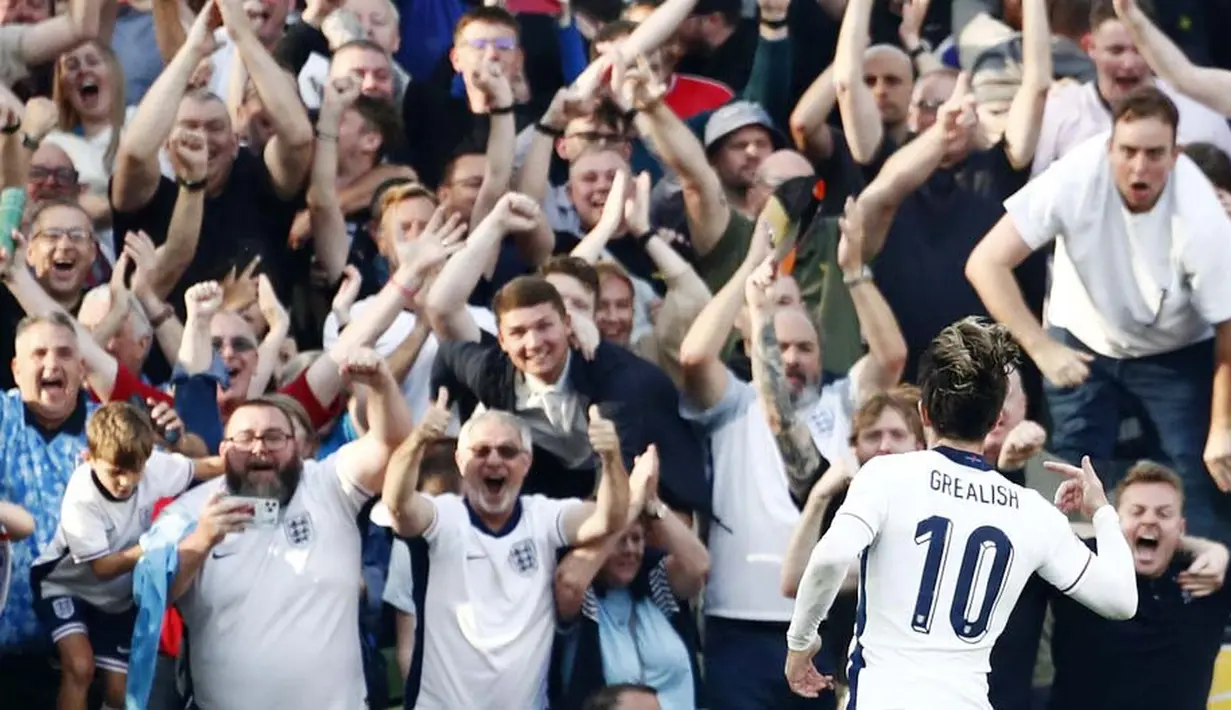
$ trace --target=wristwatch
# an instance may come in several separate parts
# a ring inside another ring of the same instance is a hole
[[[930,43],[925,39],[920,39],[919,43],[914,48],[909,50],[907,53],[912,62],[916,60],[920,56],[926,53],[930,53],[932,50]]]
[[[844,275],[843,282],[848,288],[864,283],[873,281],[873,274],[870,266],[864,265],[859,273],[851,275]]]

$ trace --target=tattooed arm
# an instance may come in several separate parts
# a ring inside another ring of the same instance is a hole
[[[752,332],[751,362],[753,385],[766,412],[785,466],[792,495],[798,500],[806,499],[810,486],[821,471],[823,458],[815,445],[810,431],[805,423],[797,417],[774,326],[777,296],[777,281],[773,278],[772,264],[767,264],[769,270],[760,267],[749,279],[746,288]]]

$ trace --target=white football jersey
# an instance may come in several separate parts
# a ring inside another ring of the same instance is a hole
[[[229,536],[213,549],[186,593],[177,603],[188,632],[190,664],[196,703],[201,710],[357,710],[367,706],[357,622],[360,602],[361,556],[357,515],[371,495],[334,466],[337,454],[323,461],[304,460],[301,480],[290,502],[281,511],[278,526],[250,529]],[[223,477],[197,487],[167,508],[167,513],[197,518],[211,495],[225,487]]]
[[[932,450],[881,456],[869,461],[856,476],[837,516],[850,516],[870,529],[875,540],[861,555],[859,600],[849,666],[851,697],[849,708],[887,710],[989,710],[987,679],[991,651],[1030,576],[1036,572],[1063,591],[1071,590],[1084,574],[1093,554],[1074,534],[1066,517],[1035,491],[1012,484],[977,456],[943,447]]]
[[[519,509],[503,531],[492,534],[474,524],[467,503],[455,494],[432,497],[437,516],[423,536],[429,547],[429,564],[424,608],[419,616],[424,626],[423,672],[416,710],[541,710],[547,707],[548,668],[555,629],[553,585],[558,550],[566,545],[562,521],[563,513],[581,501],[550,499],[536,494],[519,498]]]
[[[111,613],[123,612],[132,606],[132,573],[126,573],[108,581],[100,581],[89,566],[92,561],[137,545],[142,534],[151,527],[154,505],[161,499],[178,496],[186,490],[193,479],[194,469],[192,460],[182,455],[155,450],[147,462],[135,491],[126,499],[118,499],[108,492],[89,465],[84,464],[75,469],[66,485],[58,527],[53,538],[33,564],[32,578],[41,582],[40,594],[45,598],[64,595],[73,596],[101,610]]]

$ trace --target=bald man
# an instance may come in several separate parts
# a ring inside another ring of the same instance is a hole
[[[753,185],[749,191],[749,206],[752,214],[760,214],[770,198],[780,185],[789,180],[804,177],[811,177],[815,175],[815,169],[809,160],[797,151],[784,149],[772,153],[763,160],[756,172]]]
[[[879,44],[869,47],[864,54],[864,79],[874,98],[886,132],[895,145],[902,145],[908,136],[907,119],[914,82],[913,64],[909,56],[899,47],[887,44]]]

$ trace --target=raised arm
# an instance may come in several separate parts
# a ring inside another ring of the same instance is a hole
[[[337,186],[338,162],[338,135],[343,115],[354,103],[360,94],[360,84],[349,75],[326,81],[317,123],[316,147],[311,174],[311,184],[307,197],[316,260],[324,270],[329,283],[337,283],[346,265],[350,243]]]
[[[1158,27],[1154,25],[1134,0],[1116,0],[1115,5],[1116,12],[1132,36],[1137,49],[1146,59],[1151,69],[1182,93],[1196,100],[1224,116],[1231,116],[1231,73],[1223,69],[1195,65],[1186,56]]]
[[[777,308],[776,279],[776,265],[771,254],[745,280],[745,296],[748,308],[752,347],[751,352],[752,382],[767,416],[785,467],[791,492],[796,498],[801,498],[814,479],[823,459],[805,422],[797,417],[785,371],[774,323]]]
[[[249,384],[248,397],[258,397],[266,392],[279,364],[280,352],[290,330],[290,315],[278,298],[267,275],[260,274],[258,284],[258,307],[268,326],[268,330],[258,349],[257,365]]]
[[[229,534],[242,532],[252,521],[252,513],[244,510],[249,504],[239,499],[227,496],[220,490],[210,497],[199,517],[196,528],[179,543],[177,550],[179,565],[168,596],[168,603],[172,604],[187,592],[206,561],[211,550]]]
[[[648,53],[661,46],[677,32],[681,23],[689,17],[697,4],[697,0],[666,0],[638,25],[630,35],[620,44],[620,57],[626,65],[632,58]],[[589,64],[572,84],[580,96],[590,96],[601,85],[604,72],[609,65],[600,59]],[[840,0],[823,0],[827,2],[836,2]]]
[[[680,348],[680,357],[685,397],[699,409],[708,410],[721,401],[729,381],[727,369],[721,359],[721,353],[728,339],[744,298],[745,283],[752,272],[770,253],[771,229],[765,219],[760,219],[757,225],[744,261],[734,275],[705,307],[689,329]]]
[[[1130,619],[1136,614],[1138,600],[1136,574],[1132,552],[1121,528],[1117,512],[1108,502],[1100,481],[1087,455],[1079,467],[1059,462],[1044,462],[1048,469],[1067,478],[1056,491],[1055,500],[1060,513],[1071,513],[1079,510],[1091,518],[1095,531],[1098,553],[1094,554],[1072,533],[1064,515],[1055,514],[1049,518],[1048,532],[1053,535],[1052,550],[1039,570],[1040,575],[1063,592],[1104,617],[1116,620]]]
[[[612,421],[601,415],[598,405],[591,405],[589,409],[589,428],[588,433],[591,445],[600,461],[601,474],[595,503],[582,503],[565,512],[562,523],[565,541],[571,546],[583,545],[603,539],[622,530],[627,526],[630,501],[629,478],[615,425]]]
[[[839,33],[833,66],[833,79],[844,133],[853,157],[860,164],[870,164],[876,155],[884,138],[883,122],[871,91],[864,82],[864,56],[869,43],[869,31],[873,0],[849,0]]]
[[[509,78],[504,76],[499,64],[494,61],[484,63],[477,75],[477,87],[487,98],[487,105],[493,109],[490,115],[490,129],[486,146],[486,164],[484,176],[468,224],[478,224],[494,207],[501,196],[508,193],[512,182],[516,129],[513,112],[514,98]]]
[[[951,96],[938,110],[936,123],[893,154],[886,162],[877,176],[859,197],[860,209],[865,218],[864,259],[869,262],[879,254],[898,208],[908,195],[920,188],[940,165],[948,145],[955,140],[960,140],[973,127],[975,120],[974,99],[971,93],[969,75],[961,73]]]
[[[856,409],[867,396],[889,389],[900,381],[907,359],[907,345],[892,310],[877,286],[863,260],[864,219],[856,199],[847,197],[845,215],[839,221],[841,236],[838,248],[837,260],[853,304],[868,351],[852,369],[851,374],[857,377],[856,391],[860,400],[852,403]]]
[[[1022,4],[1023,22],[1022,42],[1023,64],[1023,75],[1021,84],[1014,97],[1008,113],[1004,138],[1006,154],[1013,168],[1020,171],[1028,169],[1032,164],[1039,138],[1047,95],[1053,78],[1051,35],[1047,15],[1046,0],[1024,0]]]
[[[808,495],[799,520],[795,527],[783,561],[780,584],[783,596],[794,599],[797,595],[801,580],[813,550],[821,536],[823,521],[834,498],[848,487],[854,473],[849,462],[841,459],[832,464],[812,488]]]
[[[366,431],[362,437],[343,446],[337,453],[337,470],[362,489],[373,494],[382,491],[386,470],[392,454],[412,432],[412,417],[408,406],[384,359],[370,348],[361,348],[351,352],[342,364],[341,373],[353,386],[363,387],[366,404]]]
[[[243,0],[219,0],[221,10],[228,32],[249,75],[273,128],[273,136],[265,148],[264,159],[274,186],[280,196],[287,198],[297,195],[304,186],[311,164],[313,141],[313,131],[295,84],[263,45],[243,8]]]
[[[219,26],[215,23],[214,0],[207,0],[191,27],[186,40],[144,96],[120,140],[110,192],[111,204],[116,211],[132,212],[146,205],[153,197],[161,177],[158,155],[171,133],[180,104],[192,75],[200,62],[215,50],[213,32]]]
[[[709,254],[717,245],[731,218],[731,209],[718,176],[710,165],[703,148],[696,136],[663,101],[665,86],[650,74],[648,67],[628,71],[624,77],[613,71],[612,87],[619,87],[625,105],[638,111],[637,127],[650,141],[664,165],[679,177],[683,193],[693,247],[699,258]]]
[[[629,189],[629,174],[622,169],[616,173],[606,199],[603,210],[597,223],[578,243],[569,254],[591,264],[596,263],[603,254],[609,241],[620,231],[625,219],[626,200]]]
[[[109,0],[70,0],[67,14],[55,16],[28,27],[20,40],[20,59],[27,66],[37,66],[53,62],[62,54],[71,50],[80,44],[100,36],[103,6]],[[104,45],[109,42],[104,38]]]
[[[828,118],[837,102],[837,91],[834,79],[834,66],[830,65],[815,79],[800,98],[790,116],[789,123],[789,130],[796,149],[813,160],[819,162],[826,160],[834,153],[833,132],[828,123]]]
[[[427,315],[437,336],[446,340],[479,341],[480,331],[465,305],[482,277],[484,268],[494,259],[501,241],[509,231],[532,229],[539,218],[540,210],[530,198],[511,192],[502,198],[483,221],[473,229],[457,256],[447,262],[427,295],[426,304]]]
[[[435,520],[436,510],[434,504],[418,491],[418,486],[422,453],[427,445],[445,436],[451,420],[447,390],[441,387],[436,399],[412,434],[395,450],[389,461],[381,496],[393,522],[393,529],[400,537],[413,538],[421,536]]]
[[[175,358],[184,337],[184,328],[171,306],[154,292],[152,282],[158,269],[158,250],[146,233],[138,231],[125,234],[123,247],[136,267],[132,279],[132,294],[148,319],[153,330],[159,347],[165,356],[170,360]]]
[[[181,179],[164,243],[156,252],[157,266],[152,272],[150,286],[154,294],[161,299],[166,299],[175,288],[195,257],[203,221],[205,198],[204,182],[207,174],[208,149],[204,132],[193,129],[175,128],[171,136],[168,155],[177,177]]]

